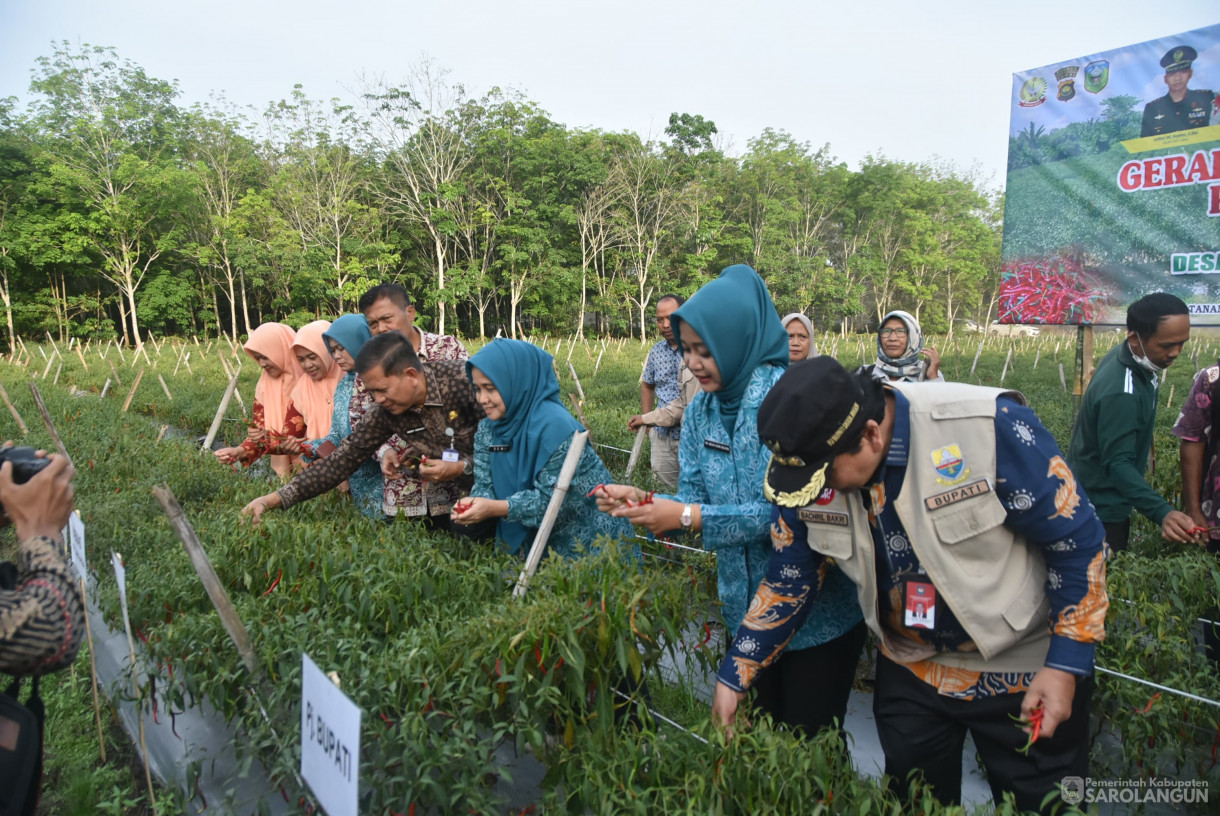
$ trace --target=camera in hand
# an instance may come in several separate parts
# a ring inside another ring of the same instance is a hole
[[[49,458],[37,457],[35,449],[31,447],[9,447],[0,449],[0,465],[7,461],[12,463],[12,479],[15,484],[20,484],[28,481],[44,468],[50,464]]]

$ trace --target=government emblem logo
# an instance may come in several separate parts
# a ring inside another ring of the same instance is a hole
[[[941,475],[937,479],[938,484],[951,485],[963,481],[969,476],[970,470],[965,464],[960,448],[957,444],[951,444],[935,450],[931,452],[932,462],[936,470]]]
[[[1045,102],[1046,96],[1047,83],[1045,79],[1041,77],[1031,77],[1024,82],[1019,92],[1019,105],[1022,107],[1034,107],[1040,105]]]
[[[1084,86],[1086,91],[1094,94],[1098,93],[1108,85],[1109,75],[1109,64],[1107,60],[1100,60],[1088,63],[1085,67],[1085,75]]]

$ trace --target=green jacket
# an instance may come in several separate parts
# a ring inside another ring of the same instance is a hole
[[[1067,455],[1069,465],[1095,507],[1098,517],[1104,522],[1120,522],[1128,518],[1133,507],[1159,526],[1172,506],[1145,481],[1144,476],[1153,439],[1158,393],[1158,379],[1137,364],[1125,339],[1103,359],[1084,395]]]

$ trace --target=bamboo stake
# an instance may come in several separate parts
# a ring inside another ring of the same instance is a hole
[[[101,762],[107,762],[100,711],[100,703],[97,686],[97,676],[95,652],[91,631],[91,626],[88,613],[85,616],[86,634],[89,646],[92,686],[92,691]],[[80,578],[82,602],[87,608],[86,597],[86,583],[84,578]]]
[[[103,391],[101,393],[101,399],[105,398],[112,381],[111,378],[107,378],[107,379],[104,385]]]
[[[63,364],[61,360],[57,367],[54,379],[53,380],[53,385],[56,385],[62,371]]]
[[[1036,352],[1035,359],[1033,365],[1032,370],[1036,370],[1038,363],[1040,355],[1041,348],[1039,347]]]
[[[1059,362],[1059,374],[1063,391],[1066,393],[1068,389],[1067,389],[1063,364]]]
[[[42,375],[41,379],[45,380],[49,373],[52,365],[55,359],[55,351],[47,359],[47,364]]]
[[[234,390],[234,395],[237,399],[240,407],[244,416],[248,413],[247,409],[241,396],[240,391]],[[235,378],[239,376],[239,375],[236,371],[233,376]]]
[[[35,405],[41,416],[48,432],[56,446],[60,454],[72,465],[72,460],[51,419],[41,395],[35,383],[30,382],[29,386],[35,402]]]
[[[108,361],[109,366],[112,372],[116,385],[122,387],[123,383],[112,361]]]
[[[585,399],[585,395],[578,376],[574,367],[569,360],[568,364],[582,404]]]
[[[116,342],[114,346],[116,352],[121,362],[125,364],[126,360],[121,347],[119,343]]]
[[[1003,384],[1013,353],[1013,348],[1010,346],[1007,354],[1000,378],[1001,385]]]
[[[641,426],[637,431],[637,435],[632,448],[624,476],[624,481],[629,480],[637,464],[648,428],[647,426]]]
[[[173,402],[173,398],[162,375],[158,374],[158,379],[163,390],[169,400]]]
[[[28,435],[28,429],[9,397],[2,384],[0,384],[0,395],[23,435]]]
[[[160,429],[155,441],[160,442],[164,437],[169,428],[169,424],[163,424]]]
[[[88,366],[81,348],[78,343],[75,350],[83,365],[86,372],[89,371]]]
[[[588,437],[588,431],[579,431],[574,434],[545,514],[532,545],[524,568],[519,577],[513,593],[515,598],[524,597],[528,588],[528,584],[539,564],[546,544],[569,488]]]
[[[44,360],[46,360],[47,356],[45,352],[41,346],[37,347]]]
[[[210,562],[193,528],[169,487],[153,487],[153,492],[183,544],[200,579],[249,673],[258,676],[258,663],[247,631]]]
[[[55,341],[52,335],[47,330],[46,335],[53,348],[55,353],[59,354],[59,350]]]
[[[601,360],[604,353],[604,346],[599,353],[597,359],[593,376],[596,377],[599,369]]]
[[[587,434],[588,424],[583,413],[583,401],[577,399],[576,395],[568,394],[573,403],[579,420],[581,425],[585,428]]]
[[[980,343],[972,364],[970,371],[971,376],[975,373],[975,369],[984,347],[985,339]]]
[[[138,373],[135,379],[125,402],[122,409],[123,414],[127,412],[138,387],[139,384],[146,369],[142,367]]]
[[[224,395],[216,413],[214,419],[204,440],[202,447],[203,450],[210,450],[230,401],[235,391],[237,383],[237,376],[233,375],[229,381]]]
[[[1167,401],[1167,409],[1171,409],[1174,395],[1174,390],[1177,384],[1173,384],[1170,389]]]

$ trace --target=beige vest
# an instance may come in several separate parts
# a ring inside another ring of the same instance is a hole
[[[1007,511],[995,493],[996,464],[994,423],[997,396],[1008,393],[1025,405],[1024,396],[1012,391],[950,383],[900,383],[892,383],[910,402],[910,433],[907,471],[895,508],[917,557],[938,591],[979,651],[937,654],[930,648],[891,634],[878,620],[874,542],[861,492],[837,492],[826,505],[810,505],[799,511],[809,530],[809,545],[835,562],[856,584],[866,624],[882,639],[889,653],[904,663],[931,658],[944,665],[985,671],[1021,672],[1040,670],[1050,644],[1050,612],[1045,590],[1047,571],[1041,551],[1003,526]]]

